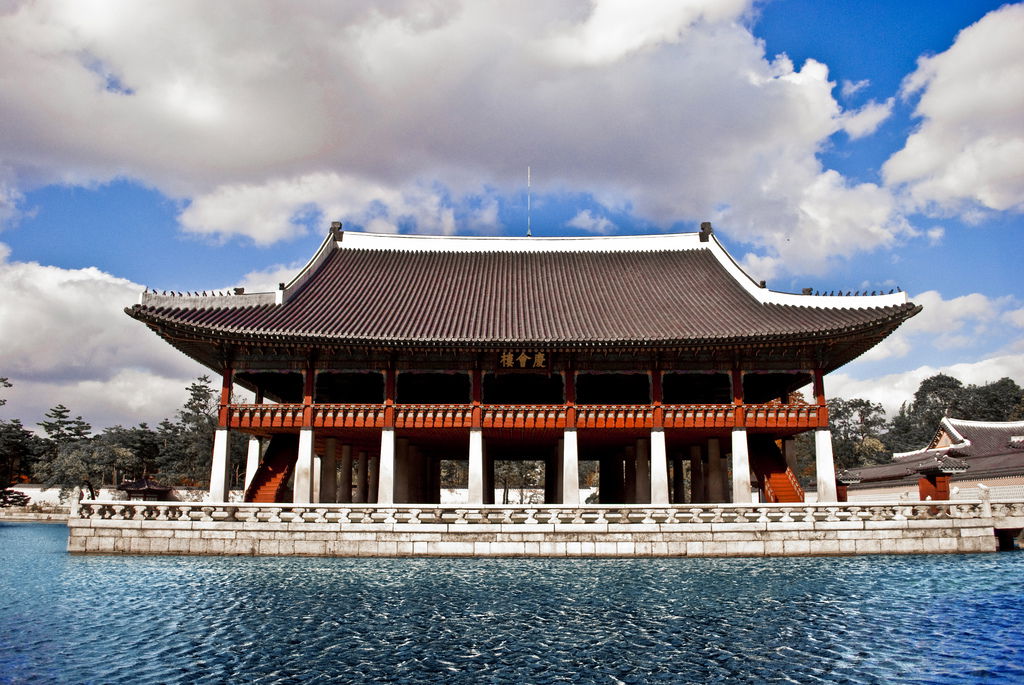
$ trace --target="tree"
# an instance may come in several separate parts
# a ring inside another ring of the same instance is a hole
[[[70,419],[70,410],[61,404],[49,410],[45,416],[48,420],[39,422],[47,436],[39,459],[35,464],[33,470],[35,477],[45,488],[60,487],[62,501],[73,488],[85,485],[95,497],[94,483],[102,483],[103,454],[96,452],[96,446],[91,445],[91,426],[79,416]]]
[[[943,417],[961,413],[961,402],[964,390],[963,385],[958,379],[944,374],[937,374],[922,381],[911,402],[903,404],[891,423],[885,441],[895,452],[905,452],[923,448],[931,441]]]
[[[30,501],[29,497],[18,491],[6,488],[0,489],[0,508],[15,506],[26,506]]]
[[[1024,420],[1024,397],[1010,410],[1008,417],[1008,421],[1019,421]]]
[[[884,410],[881,404],[858,398],[849,399],[833,398],[828,401],[830,427],[833,438],[833,449],[836,466],[843,469],[872,464],[881,463],[887,459],[887,451],[884,444],[880,438],[886,426]]]
[[[157,480],[167,485],[205,485],[209,479],[215,430],[218,425],[218,398],[209,376],[201,376],[188,386],[188,397],[182,408],[178,410],[175,421],[165,420],[159,424],[155,437],[158,453],[154,464],[158,472]],[[240,486],[244,476],[244,464],[246,456],[246,441],[236,438],[231,441],[229,458],[233,477],[232,486]]]
[[[0,421],[0,487],[4,487],[24,479],[30,475],[33,461],[43,450],[43,441],[21,424],[20,420],[15,419],[8,421]]]
[[[29,498],[21,493],[10,489],[10,486],[26,478],[30,472],[32,462],[41,449],[40,439],[23,427],[18,419],[0,421],[0,507],[28,505]],[[7,377],[0,377],[0,389],[13,387]],[[6,399],[0,398],[0,406],[6,405]]]
[[[121,480],[133,480],[145,477],[156,471],[160,456],[160,436],[143,423],[136,427],[127,428],[116,426],[106,429],[98,439],[101,445],[108,450],[108,461],[112,472],[121,473]],[[118,480],[114,478],[114,484],[118,485]]]
[[[124,458],[123,448],[110,448],[103,445],[99,439],[84,439],[59,445],[53,458],[36,464],[36,477],[45,489],[59,486],[61,500],[66,500],[68,496],[75,488],[84,486],[90,493],[90,498],[96,498],[96,485],[102,482],[108,456],[107,450],[114,449],[116,457]]]
[[[964,390],[963,395],[958,404],[960,411],[959,417],[964,419],[984,421],[1010,421],[1018,405],[1024,400],[1024,389],[1007,376],[998,380],[982,385],[969,385]]]
[[[38,423],[43,429],[47,435],[47,439],[56,444],[64,444],[88,438],[92,427],[79,416],[71,419],[69,409],[60,403],[48,411],[45,415],[50,421],[42,421]]]
[[[15,506],[22,506],[28,503],[29,498],[21,493],[10,489],[10,486],[24,479],[28,474],[32,461],[39,450],[40,439],[22,426],[18,419],[8,421],[0,421],[0,507]]]
[[[1006,377],[986,384],[965,386],[957,379],[944,374],[937,374],[922,381],[911,402],[903,404],[891,422],[885,440],[895,452],[905,452],[924,448],[929,444],[940,426],[941,418],[948,416],[979,421],[1009,421],[1024,416],[1024,390],[1012,379]]]
[[[501,504],[508,504],[511,489],[518,492],[519,503],[533,503],[532,494],[528,491],[539,487],[542,483],[543,461],[520,459],[494,461],[494,475],[496,487],[502,489],[504,500]]]

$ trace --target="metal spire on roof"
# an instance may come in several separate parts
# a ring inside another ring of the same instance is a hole
[[[528,190],[527,199],[527,237],[532,237],[531,222],[531,169],[528,164],[527,171],[527,186]]]

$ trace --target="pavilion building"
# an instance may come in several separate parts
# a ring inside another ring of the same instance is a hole
[[[994,497],[1021,497],[1024,493],[1024,421],[981,421],[942,417],[931,441],[922,449],[894,454],[891,462],[856,468],[841,475],[840,480],[848,480],[848,500],[855,501],[972,499],[979,497],[981,488],[989,490]]]
[[[468,504],[492,503],[496,460],[543,460],[546,503],[579,505],[579,461],[597,460],[600,503],[790,502],[804,499],[786,449],[798,432],[815,431],[818,501],[835,501],[837,497],[823,376],[871,348],[921,309],[901,293],[858,295],[787,294],[751,280],[718,242],[708,223],[692,234],[578,238],[481,238],[384,235],[344,232],[336,222],[320,249],[292,281],[269,293],[187,294],[147,293],[125,312],[222,378],[222,388],[210,483],[211,500],[222,503],[228,497],[228,442],[243,434],[249,441],[245,500],[259,502],[439,503],[441,460],[468,460]],[[235,385],[255,392],[255,402],[240,404],[231,400]],[[814,390],[809,402],[792,401],[792,392],[809,384]]]

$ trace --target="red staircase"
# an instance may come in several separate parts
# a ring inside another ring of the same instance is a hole
[[[779,503],[792,503],[804,501],[804,492],[795,474],[787,465],[784,457],[776,442],[769,440],[752,441],[751,448],[751,466],[761,485],[764,501]]]
[[[244,502],[270,503],[290,501],[287,490],[287,484],[296,463],[298,450],[298,436],[289,434],[279,434],[272,437],[255,476],[245,494]]]

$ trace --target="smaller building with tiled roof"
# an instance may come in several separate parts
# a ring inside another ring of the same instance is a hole
[[[967,498],[977,496],[978,484],[986,485],[997,496],[1016,496],[1024,492],[1024,421],[1000,422],[975,421],[946,417],[941,420],[934,437],[926,447],[914,451],[894,454],[892,462],[852,470],[851,476],[860,481],[849,486],[849,498],[854,500],[898,497],[917,499],[921,479],[936,475],[949,477],[953,498]]]

